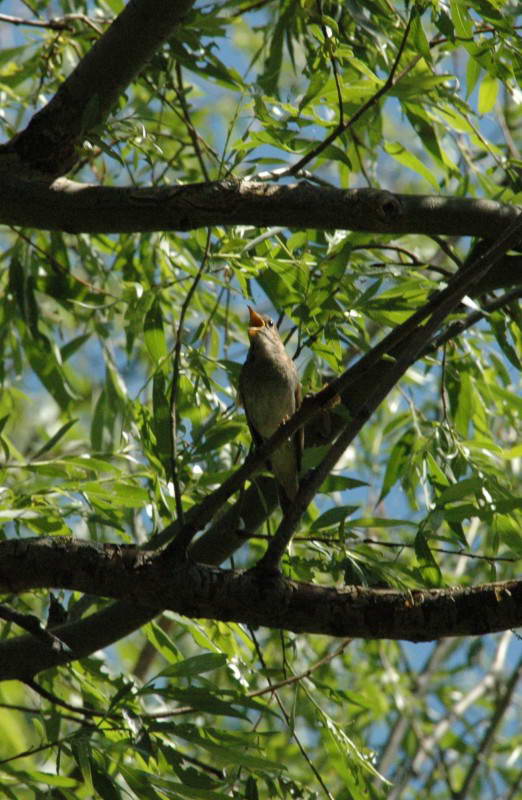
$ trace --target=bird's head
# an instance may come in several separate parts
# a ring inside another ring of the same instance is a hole
[[[248,331],[251,349],[267,353],[270,351],[284,349],[283,345],[276,326],[271,318],[265,315],[261,315],[250,306],[248,306],[250,317]]]

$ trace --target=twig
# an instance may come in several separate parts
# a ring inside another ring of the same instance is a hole
[[[456,255],[452,249],[445,240],[444,238],[436,235],[433,235],[430,237],[438,246],[448,257],[451,260],[455,263],[458,268],[462,268],[463,264],[462,260]]]
[[[0,760],[0,765],[6,764],[21,758],[23,758],[52,749],[57,748],[66,743],[69,742],[74,734],[68,734],[68,735],[41,745],[29,748],[26,750],[4,759]],[[88,726],[91,730],[95,729],[94,726]]]
[[[174,489],[177,518],[180,525],[184,524],[181,490],[179,483],[177,468],[177,426],[176,422],[177,400],[181,353],[182,336],[185,317],[192,298],[201,278],[207,263],[210,249],[211,235],[210,229],[208,229],[204,253],[197,273],[188,291],[181,308],[178,326],[176,332],[173,365],[173,372],[170,402],[171,426],[170,425],[171,439],[171,477]]]
[[[47,20],[31,20],[4,14],[0,14],[0,22],[4,22],[19,26],[25,26],[36,27],[58,31],[62,31],[66,30],[72,32],[74,31],[74,27],[71,23],[75,21],[79,21],[85,23],[100,35],[101,31],[90,17],[83,14],[68,14],[61,17],[51,18]],[[103,24],[110,24],[113,20],[109,18],[96,17],[96,22]]]
[[[104,718],[111,715],[105,712],[101,713],[98,711],[81,706],[81,707],[74,706],[62,700],[58,697],[45,689],[32,679],[27,679],[23,682],[30,688],[42,697],[52,703],[75,713],[90,717],[103,716]]]
[[[336,650],[324,657],[302,672],[296,675],[293,675],[277,683],[270,683],[261,689],[247,693],[249,698],[261,696],[275,691],[281,688],[301,681],[305,678],[309,677],[318,669],[331,661],[343,652],[353,639],[350,638],[344,639]]]
[[[484,318],[491,312],[500,309],[514,300],[522,298],[522,289],[515,289],[483,305],[482,310],[472,312],[462,320],[451,324],[444,333],[434,339],[424,353],[427,354],[434,352],[443,345]]]
[[[325,40],[325,44],[329,59],[331,64],[335,82],[338,102],[339,116],[338,126],[343,127],[344,125],[344,116],[343,101],[338,72],[337,62],[333,53],[332,38],[328,33],[327,28],[323,20],[323,15],[322,0],[317,0],[317,7],[320,18],[320,25]]]
[[[238,17],[242,17],[246,13],[253,11],[258,10],[264,6],[269,4],[272,0],[258,0],[255,2],[253,2],[245,6],[239,10],[230,15],[230,19],[234,19]]]
[[[176,82],[175,91],[183,113],[183,119],[193,145],[194,151],[202,173],[207,183],[210,179],[209,175],[199,143],[199,136],[191,120],[190,113],[186,99],[182,71],[179,61],[176,61],[175,68]]]
[[[453,555],[466,558],[486,561],[489,563],[497,562],[516,563],[520,560],[519,557],[501,556],[492,556],[481,554],[471,553],[462,549],[454,550],[446,548],[434,546],[430,545],[430,550],[446,555]],[[370,538],[358,538],[353,540],[354,547],[362,544],[373,545],[384,548],[395,549],[415,549],[414,543],[402,542],[387,542]],[[311,542],[324,544],[330,547],[346,547],[346,543],[337,538],[325,536],[321,537],[311,535],[306,536],[296,536],[293,541],[300,542]],[[269,541],[271,537],[263,534],[256,534],[252,539]],[[353,527],[357,527],[356,520]]]
[[[4,604],[0,604],[0,618],[15,624],[49,646],[53,651],[60,652],[70,651],[68,645],[58,637],[42,626],[41,622],[35,615],[29,614],[23,614],[15,611]]]
[[[262,652],[253,629],[249,629],[259,659],[266,674],[269,685],[268,689],[276,701],[285,720],[287,726],[302,756],[310,768],[328,800],[334,800],[333,796],[328,789],[315,765],[308,755],[295,730],[295,725],[291,724],[290,716],[286,710],[276,688],[271,685],[269,674]]]
[[[384,95],[400,81],[405,75],[409,73],[418,62],[422,56],[418,56],[396,77],[397,69],[405,47],[409,33],[413,16],[412,14],[406,25],[402,39],[396,56],[390,72],[385,82],[352,116],[347,120],[339,123],[331,134],[291,167],[287,170],[287,175],[295,175],[329,146],[340,135],[345,132],[355,124],[366,112],[370,108]]]
[[[401,254],[409,258],[412,263],[407,266],[422,266],[425,262],[419,259],[415,253],[403,247],[389,243],[383,243],[372,242],[364,244],[355,245],[350,248],[350,252],[354,252],[360,250],[366,251],[381,250],[388,250],[396,252],[397,254]],[[402,266],[404,262],[396,262]]]

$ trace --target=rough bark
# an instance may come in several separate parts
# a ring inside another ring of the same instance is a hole
[[[113,545],[102,545],[59,536],[0,542],[0,591],[14,593],[51,587],[87,592],[104,597],[118,598],[142,608],[144,621],[153,613],[168,609],[187,616],[278,628],[300,633],[317,633],[341,637],[405,639],[418,642],[449,636],[480,635],[522,625],[522,580],[478,586],[401,592],[387,589],[369,589],[355,586],[325,587],[288,580],[281,575],[255,569],[247,571],[223,570],[188,562],[176,565],[160,553]],[[50,647],[29,635],[3,644],[0,679],[26,678],[45,663],[45,649],[55,656]],[[84,647],[77,637],[70,639],[67,625],[52,629],[70,648]],[[36,658],[36,651],[44,653],[44,659]]]

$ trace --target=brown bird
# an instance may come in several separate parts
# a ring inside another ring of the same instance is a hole
[[[287,353],[276,327],[270,318],[259,314],[249,306],[250,324],[248,331],[250,346],[247,358],[241,370],[239,381],[240,398],[245,410],[254,445],[259,445],[273,434],[282,423],[292,416],[301,403],[302,393],[298,374],[294,363]],[[298,491],[303,445],[303,428],[296,432],[270,455],[270,465],[278,484],[281,506],[284,512],[290,506]]]

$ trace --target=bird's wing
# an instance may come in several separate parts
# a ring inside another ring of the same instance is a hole
[[[300,427],[294,435],[294,443],[298,474],[301,470],[302,460],[304,445],[304,428]],[[294,395],[295,399],[295,407],[296,411],[301,405],[302,401],[302,391],[300,382],[298,380]]]
[[[243,406],[249,429],[255,447],[259,447],[262,443],[264,441],[254,426],[249,416],[245,402],[240,389],[239,389],[238,393],[239,403]]]

